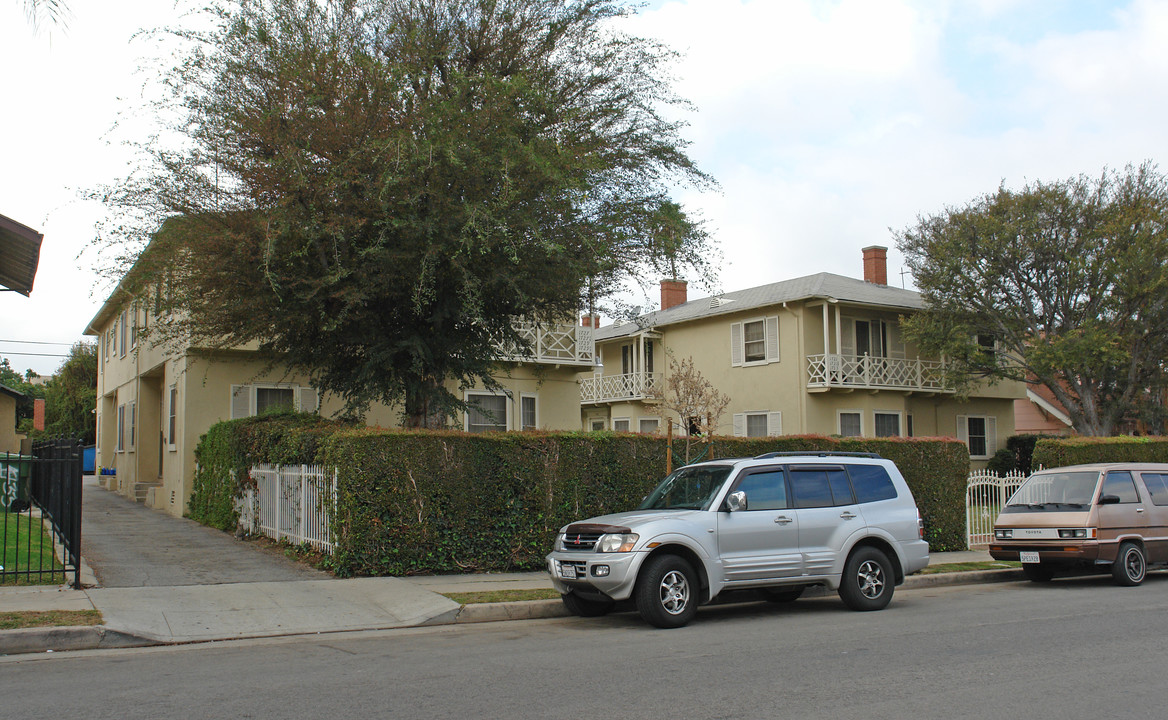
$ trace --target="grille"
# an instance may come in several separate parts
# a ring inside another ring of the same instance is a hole
[[[568,551],[593,551],[603,533],[573,533],[569,532],[564,535],[563,547]]]

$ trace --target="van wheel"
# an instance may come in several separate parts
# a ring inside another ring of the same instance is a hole
[[[891,600],[894,590],[892,565],[884,553],[873,547],[867,546],[855,550],[846,563],[838,592],[841,598],[850,609],[858,611],[871,611],[880,610],[887,606]]]
[[[1120,545],[1116,560],[1112,565],[1112,575],[1117,585],[1124,586],[1137,586],[1144,580],[1146,573],[1146,560],[1143,550],[1135,543],[1126,542]]]
[[[562,602],[571,614],[581,617],[597,617],[606,615],[612,610],[615,604],[613,600],[591,600],[583,598],[573,593],[568,593],[561,596]]]
[[[696,573],[687,561],[675,555],[660,555],[650,559],[641,570],[634,592],[636,606],[643,619],[654,626],[662,628],[674,628],[684,626],[696,615],[699,590]]]
[[[1042,583],[1049,582],[1053,579],[1054,571],[1053,566],[1046,564],[1040,564],[1029,563],[1021,565],[1025,578],[1031,582]]]

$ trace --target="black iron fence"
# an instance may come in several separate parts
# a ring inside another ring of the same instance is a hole
[[[74,440],[51,440],[33,443],[31,454],[0,453],[0,584],[19,582],[33,583],[62,581],[80,589],[80,562],[82,487],[82,445]]]

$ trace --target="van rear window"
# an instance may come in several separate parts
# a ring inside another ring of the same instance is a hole
[[[1153,504],[1160,506],[1168,505],[1168,476],[1163,474],[1151,473],[1142,473],[1141,476],[1147,489],[1150,493]]]
[[[857,503],[867,503],[890,499],[897,497],[897,492],[885,468],[878,465],[846,465],[847,469],[850,475]]]

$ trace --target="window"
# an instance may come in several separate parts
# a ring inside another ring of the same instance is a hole
[[[126,311],[123,311],[119,319],[118,328],[118,339],[119,357],[125,357],[127,350],[127,315]]]
[[[612,422],[612,427],[615,432],[629,432],[630,428],[630,418],[614,418]]]
[[[131,451],[135,450],[136,442],[136,435],[135,431],[136,427],[136,402],[131,402],[128,406],[128,449]]]
[[[176,409],[177,399],[177,385],[171,385],[169,389],[169,408],[168,419],[167,442],[170,450],[176,449],[176,419],[177,413]]]
[[[508,429],[507,414],[507,397],[501,394],[473,393],[467,393],[466,400],[469,406],[465,414],[466,430],[470,432],[504,431]]]
[[[779,325],[777,315],[731,324],[731,366],[737,366],[764,364],[779,361]]]
[[[1126,471],[1109,472],[1104,479],[1101,495],[1117,495],[1120,503],[1134,503],[1139,502],[1138,496],[1131,473]]]
[[[846,437],[858,437],[862,435],[862,430],[861,413],[857,411],[841,411],[838,416],[839,422],[839,435]]]
[[[967,444],[971,459],[989,459],[996,451],[996,418],[987,416],[957,416],[957,425],[958,439]]]
[[[747,511],[786,509],[788,505],[784,472],[780,469],[770,469],[748,474],[739,481],[735,491],[745,491],[747,498]]]
[[[895,498],[898,494],[885,468],[877,465],[849,465],[848,470],[858,503],[866,503]]]
[[[758,437],[777,436],[782,434],[781,412],[774,412],[761,411],[757,412],[738,413],[733,416],[734,435],[740,437]]]
[[[900,436],[900,417],[899,413],[880,412],[875,412],[874,417],[875,433],[876,437],[896,437]]]
[[[914,432],[914,422],[912,414],[906,414],[906,437],[915,437]]]
[[[604,419],[594,419],[596,418],[590,420],[589,427],[590,431],[601,431],[605,430],[606,423]]]
[[[831,487],[828,481],[828,475],[824,468],[820,467],[806,469],[793,467],[790,474],[792,491],[795,508],[808,508],[829,507],[834,504]]]
[[[139,332],[138,322],[139,308],[137,301],[131,304],[130,314],[131,318],[130,331],[130,349],[135,348],[137,344],[137,340]]]
[[[536,399],[535,395],[522,395],[520,401],[520,417],[522,430],[534,430],[537,428]]]
[[[645,434],[654,434],[658,432],[660,425],[660,420],[657,418],[641,418],[639,421],[639,432]]]
[[[258,385],[231,385],[230,419],[253,416],[280,410],[298,410],[304,412],[315,412],[318,404],[317,392],[314,388],[296,385],[274,384],[262,384]]]
[[[1143,473],[1141,476],[1148,491],[1151,497],[1152,503],[1158,506],[1163,506],[1168,505],[1168,476],[1163,474],[1147,473]]]
[[[117,406],[117,431],[116,452],[124,452],[125,426],[125,404]]]

